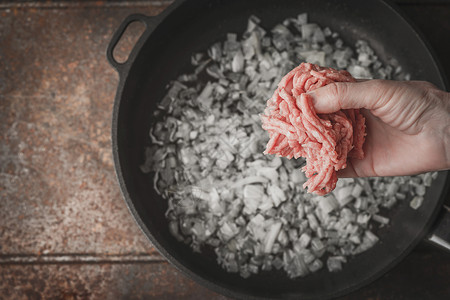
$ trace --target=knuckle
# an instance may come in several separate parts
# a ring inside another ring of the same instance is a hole
[[[348,88],[346,83],[340,82],[333,82],[328,85],[329,89],[330,96],[335,99],[340,99],[345,98],[348,92]]]
[[[329,103],[333,103],[335,105],[335,109],[338,110],[338,109],[342,109],[344,104],[347,92],[348,92],[346,84],[341,82],[334,82],[327,85],[328,91],[327,89],[328,98],[332,101],[329,101]]]
[[[371,80],[372,88],[370,94],[373,95],[372,103],[371,105],[373,109],[376,109],[384,106],[388,103],[397,95],[402,93],[403,84],[399,82],[388,80],[377,79]]]
[[[437,86],[430,82],[424,81],[410,81],[409,83],[408,81],[409,87],[410,89],[416,91],[416,94],[420,94],[421,98],[424,99],[430,99],[437,96],[442,92]]]
[[[441,92],[441,91],[437,86],[432,83],[425,81],[412,81],[411,80],[410,85],[414,85],[414,86],[420,95],[422,100],[423,99],[430,100],[440,96],[438,96]]]
[[[334,82],[327,85],[328,89],[328,95],[329,103],[333,106],[334,110],[345,109],[351,108],[352,104],[350,100],[349,94],[350,92],[349,86],[350,84],[346,82]]]
[[[370,81],[371,84],[373,89],[377,91],[383,91],[387,88],[389,88],[388,85],[390,84],[386,81],[381,79],[375,79]]]
[[[432,83],[427,81],[412,81],[409,83],[414,84],[425,89],[427,89],[438,90],[438,87]]]

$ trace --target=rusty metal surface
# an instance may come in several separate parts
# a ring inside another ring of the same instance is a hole
[[[200,299],[223,300],[228,298],[214,293],[199,285],[178,272],[166,262],[153,263],[148,262],[122,263],[118,261],[114,263],[110,262],[57,263],[39,263],[0,265],[0,299]],[[418,299],[422,300],[431,299],[447,299],[450,294],[450,255],[438,250],[421,245],[392,271],[368,286],[347,296],[339,299],[343,300],[380,299],[405,300]]]
[[[10,266],[7,271],[0,266],[0,299],[144,299],[210,299],[223,300],[228,298],[218,295],[196,284],[179,273],[166,263],[157,264],[79,264]]]
[[[111,112],[118,76],[105,59],[105,49],[113,32],[124,17],[137,9],[91,8],[51,9],[9,9],[0,11],[0,196],[0,250],[2,254],[21,253],[39,254],[58,253],[153,253],[154,251],[135,224],[120,195],[113,168],[110,140]],[[151,15],[159,13],[164,6],[149,6],[138,11]]]
[[[136,299],[140,298],[161,299],[226,299],[198,285],[167,264],[146,239],[134,222],[121,197],[114,173],[110,145],[111,113],[118,77],[105,58],[105,50],[113,32],[124,18],[132,13],[157,14],[167,7],[170,1],[154,1],[112,2],[96,1],[72,2],[68,1],[22,2],[0,2],[0,299]],[[396,268],[371,285],[342,299],[445,299],[450,293],[450,258],[448,254],[423,246],[417,249]],[[432,44],[442,56],[448,74],[450,70],[450,60],[444,54],[450,52],[450,42],[442,42],[439,38],[450,26],[450,6],[424,6],[409,5],[404,8],[416,23],[429,30]],[[118,49],[119,56],[125,56],[136,37],[132,32]],[[441,34],[435,29],[441,27]]]

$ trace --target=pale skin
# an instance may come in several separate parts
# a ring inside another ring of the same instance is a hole
[[[354,83],[333,83],[308,93],[312,96],[315,108],[317,113],[331,113],[341,109],[360,108],[366,118],[367,134],[363,148],[365,155],[363,160],[349,159],[347,168],[338,172],[338,177],[358,177],[412,175],[429,171],[450,169],[450,94],[439,89],[429,82],[417,81],[368,80]]]

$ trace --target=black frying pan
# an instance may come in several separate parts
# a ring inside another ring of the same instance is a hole
[[[253,14],[261,18],[263,27],[270,28],[288,17],[292,17],[302,12],[307,12],[311,21],[329,27],[338,32],[347,44],[352,45],[358,38],[367,40],[384,63],[390,58],[395,58],[414,79],[430,81],[442,89],[446,89],[445,80],[430,50],[417,33],[403,17],[389,5],[381,1],[366,1],[350,0],[346,1],[292,0],[281,1],[257,0],[246,1],[216,0],[192,0],[188,1],[177,1],[156,18],[132,14],[122,23],[112,39],[107,52],[107,58],[119,74],[120,80],[114,106],[112,132],[114,159],[119,183],[128,207],[145,234],[159,251],[173,264],[190,277],[215,291],[229,296],[243,298],[282,298],[321,299],[341,295],[369,283],[390,269],[411,251],[413,247],[429,233],[449,189],[449,172],[441,172],[427,192],[423,206],[416,211],[408,207],[408,202],[403,202],[390,212],[391,223],[389,227],[380,231],[381,241],[370,250],[351,259],[339,273],[330,273],[325,269],[306,277],[290,280],[281,272],[263,272],[245,279],[236,274],[227,273],[217,264],[213,253],[196,254],[187,246],[178,242],[170,235],[164,214],[167,208],[166,201],[159,197],[152,187],[152,175],[143,174],[138,167],[143,163],[145,146],[149,144],[148,133],[151,123],[152,112],[165,94],[165,88],[169,81],[188,70],[191,54],[205,49],[215,41],[223,40],[227,32],[243,33],[248,17]],[[125,63],[119,64],[111,53],[127,26],[136,20],[146,24],[146,29]]]

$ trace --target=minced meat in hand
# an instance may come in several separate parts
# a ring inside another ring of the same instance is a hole
[[[365,138],[365,119],[358,109],[348,109],[329,114],[316,114],[311,99],[307,92],[334,82],[356,82],[348,71],[322,67],[308,63],[302,63],[283,77],[272,97],[268,100],[265,112],[262,116],[262,127],[269,132],[270,139],[266,147],[265,154],[274,154],[284,157],[293,158],[306,157],[307,163],[302,169],[309,178],[303,188],[308,188],[308,192],[323,195],[329,193],[335,188],[337,180],[336,172],[347,167],[347,157],[364,158],[364,153],[362,148]]]

